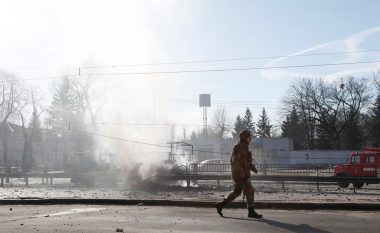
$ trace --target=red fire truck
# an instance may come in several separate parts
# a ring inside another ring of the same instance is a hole
[[[353,153],[350,155],[348,163],[340,165],[334,166],[334,175],[337,177],[380,177],[380,148],[366,148],[359,152]],[[360,188],[364,186],[364,182],[358,181],[354,181],[352,185],[356,188]],[[339,181],[338,184],[340,187],[345,188],[349,186],[350,182],[348,181]],[[380,183],[379,181],[375,180],[371,181],[365,184],[374,183]]]

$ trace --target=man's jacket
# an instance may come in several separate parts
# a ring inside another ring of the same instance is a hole
[[[250,150],[249,149],[248,145],[242,142],[238,142],[234,147],[231,156],[231,160],[230,158],[231,165],[232,179],[236,181],[241,179],[245,179],[250,177],[250,172],[251,170],[257,173],[257,170],[254,164],[252,164],[252,154]]]

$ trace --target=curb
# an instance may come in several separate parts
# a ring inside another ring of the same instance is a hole
[[[142,200],[110,199],[2,199],[0,201],[0,205],[115,205],[160,206],[192,207],[205,208],[215,208],[215,202],[207,201],[193,201],[171,200]],[[259,209],[274,209],[309,210],[347,210],[370,211],[380,211],[380,204],[376,203],[321,203],[299,202],[271,202],[259,201],[255,203],[255,207]],[[240,202],[232,202],[225,208],[246,208],[246,203]]]

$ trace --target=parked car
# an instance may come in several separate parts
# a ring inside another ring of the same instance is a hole
[[[230,170],[230,164],[228,161],[221,159],[208,159],[210,160],[205,160],[199,163],[197,167],[197,172],[201,174],[218,175],[225,174],[229,172]]]

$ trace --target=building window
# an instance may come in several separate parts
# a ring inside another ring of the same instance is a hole
[[[366,156],[366,163],[375,163],[375,157],[373,156]]]
[[[351,163],[360,163],[360,156],[356,155],[354,156],[352,156],[351,161]]]

